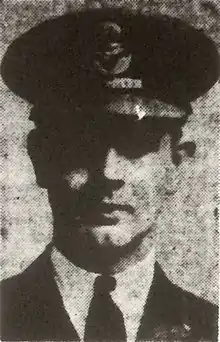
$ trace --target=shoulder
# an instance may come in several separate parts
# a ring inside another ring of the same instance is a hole
[[[155,274],[155,280],[152,288],[151,301],[152,312],[156,312],[156,318],[155,320],[157,325],[165,324],[170,329],[171,333],[176,330],[180,336],[189,336],[195,340],[217,341],[218,315],[218,306],[187,291],[178,286],[169,280],[164,272],[157,263],[156,265]]]
[[[44,252],[40,257],[35,260],[28,268],[21,273],[10,278],[6,279],[1,282],[1,334],[3,339],[12,340],[20,335],[20,339],[25,339],[24,331],[23,327],[30,325],[30,335],[31,333],[31,322],[36,321],[40,318],[36,316],[41,312],[46,309],[48,300],[46,299],[52,291],[53,286],[51,272],[47,263]]]
[[[31,300],[32,293],[31,288],[28,284],[28,280],[24,271],[23,273],[4,280],[1,283],[1,336],[2,340],[16,340],[18,336],[23,338],[22,334],[16,332],[20,330],[21,326],[27,322],[27,318],[30,312],[34,309],[32,305],[32,298]]]
[[[13,306],[25,295],[29,292],[30,286],[31,285],[28,280],[29,277],[27,275],[25,271],[17,275],[6,279],[1,282],[1,298],[2,308],[7,307],[11,304],[9,303],[14,303]]]
[[[29,306],[33,298],[40,281],[42,277],[38,269],[38,264],[39,262],[37,258],[28,268],[21,273],[17,275],[13,276],[2,281],[0,285],[1,291],[1,305],[4,316],[2,317],[7,317],[7,315],[13,316],[17,311],[17,310],[21,312],[24,311],[25,307]]]
[[[1,282],[1,290],[2,304],[6,303],[10,304],[10,302],[19,302],[19,300],[24,300],[24,298],[29,301],[31,294],[37,293],[41,292],[52,277],[52,269],[47,248],[39,257],[32,262],[30,266],[21,273],[12,277],[6,279]]]
[[[218,323],[218,306],[212,303],[178,287],[174,284],[174,289],[178,294],[180,301],[181,311],[181,315],[183,315],[183,319],[186,329],[191,329],[191,332],[195,339],[200,339],[202,338],[208,341],[217,341]]]
[[[185,302],[186,308],[189,314],[189,318],[201,326],[207,326],[205,327],[211,326],[216,323],[217,325],[218,311],[218,306],[208,301],[198,297],[191,293],[183,290],[183,294]]]

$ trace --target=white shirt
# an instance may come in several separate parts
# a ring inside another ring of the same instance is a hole
[[[116,281],[116,289],[110,293],[114,302],[119,308],[123,315],[127,337],[127,341],[131,342],[135,341],[138,330],[150,288],[153,279],[155,258],[155,250],[154,247],[144,260],[120,273],[114,274]],[[83,342],[85,326],[89,308],[93,295],[93,287],[95,279],[99,274],[89,272],[74,265],[53,246],[51,254],[51,258],[55,271],[55,280],[62,298],[63,304],[69,316],[70,320],[77,332],[81,341]]]

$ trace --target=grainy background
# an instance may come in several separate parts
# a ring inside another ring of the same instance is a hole
[[[161,216],[158,223],[160,228],[160,243],[158,253],[158,258],[169,278],[182,287],[204,298],[217,303],[218,291],[218,215],[217,208],[218,144],[219,110],[220,106],[219,87],[217,83],[214,88],[202,98],[193,103],[194,113],[184,129],[184,139],[195,141],[197,148],[194,158],[184,159],[182,164],[179,168],[179,174],[174,180],[174,186],[178,189],[175,195],[167,196]],[[10,92],[2,82],[0,82],[2,99],[0,104],[1,118],[1,161],[2,166],[0,174],[2,202],[1,218],[2,232],[2,277],[6,278],[21,271],[39,254],[50,240],[52,231],[52,219],[46,192],[36,186],[34,173],[26,151],[26,137],[33,124],[27,121],[30,105]],[[125,6],[134,11],[139,11],[157,13],[164,13],[183,18],[190,22],[197,27],[203,28],[209,36],[213,38],[220,49],[220,41],[218,37],[220,32],[220,3],[216,0],[209,1],[191,0],[123,0],[119,1],[109,0],[95,1],[67,0],[4,0],[0,2],[0,12],[3,13],[2,30],[0,41],[0,53],[3,55],[11,41],[27,30],[45,19],[87,7],[116,6],[120,7]],[[169,183],[173,178],[171,173]]]

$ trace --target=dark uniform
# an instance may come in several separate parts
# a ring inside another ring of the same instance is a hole
[[[68,107],[72,105],[77,109],[88,108],[89,113],[102,106],[109,112],[114,111],[128,114],[136,110],[139,117],[145,98],[160,99],[168,104],[177,106],[185,111],[184,121],[191,112],[190,102],[207,92],[216,81],[219,73],[218,55],[215,47],[211,40],[207,38],[201,30],[197,30],[181,20],[160,15],[147,17],[109,9],[107,10],[94,10],[68,15],[48,21],[29,31],[12,43],[5,55],[2,65],[2,75],[5,82],[11,90],[33,104],[31,118],[38,125],[56,120],[57,111],[49,110],[40,111],[41,107],[61,105]],[[1,326],[3,340],[77,340],[78,337],[63,306],[60,295],[54,281],[53,270],[49,256],[50,245],[43,254],[21,274],[3,281],[1,293],[2,297]],[[137,340],[170,341],[217,341],[217,307],[183,290],[169,281],[157,263],[155,273],[145,310],[137,335]]]
[[[49,247],[43,254],[20,275],[14,277],[3,281],[2,288],[2,302],[1,320],[2,339],[10,341],[15,340],[24,340],[28,341],[39,340],[75,341],[79,340],[76,330],[73,327],[65,310],[53,276],[53,270],[49,256]],[[218,311],[216,306],[183,290],[170,282],[158,264],[155,265],[155,273],[142,320],[138,331],[137,340],[142,341],[217,341],[217,318]]]

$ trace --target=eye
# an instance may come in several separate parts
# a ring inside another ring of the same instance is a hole
[[[153,133],[145,132],[145,134],[138,134],[133,132],[133,134],[124,134],[116,141],[115,142],[115,146],[120,154],[133,159],[142,157],[147,154],[149,153],[156,152],[159,150],[160,142],[162,135],[158,133]]]

